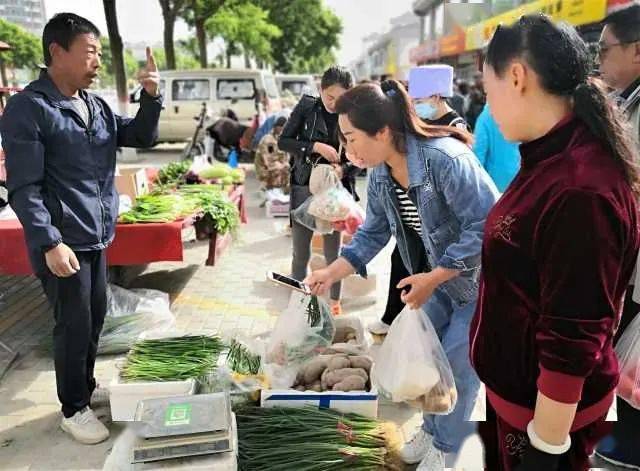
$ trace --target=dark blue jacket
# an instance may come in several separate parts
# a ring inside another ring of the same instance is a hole
[[[44,70],[38,79],[27,86],[25,90],[11,98],[0,121],[0,131],[6,156],[7,182],[10,204],[23,226],[34,270],[38,275],[45,270],[43,249],[61,240],[75,251],[101,250],[109,246],[115,236],[115,226],[118,215],[118,196],[114,184],[117,146],[151,148],[157,136],[157,125],[162,106],[162,97],[153,98],[143,92],[139,111],[134,119],[117,116],[102,98],[84,91],[79,92],[88,105],[90,113],[89,127],[85,124],[73,106],[70,98],[62,95]]]

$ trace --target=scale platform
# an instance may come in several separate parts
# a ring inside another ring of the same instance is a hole
[[[234,416],[231,411],[229,393],[215,393],[200,395],[163,398],[140,401],[136,414],[135,426],[137,438],[133,448],[133,463],[154,461],[201,455],[231,452],[236,451],[237,435]]]

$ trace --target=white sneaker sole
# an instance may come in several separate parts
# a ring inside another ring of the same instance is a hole
[[[74,439],[80,443],[90,445],[97,444],[106,441],[109,437],[109,433],[103,438],[98,438],[94,439],[88,438],[82,438],[77,436],[73,434],[70,428],[63,422],[60,423],[60,428],[65,432],[72,436]]]
[[[640,470],[640,466],[630,465],[625,463],[619,462],[610,458],[606,457],[602,455],[596,451],[595,454],[597,456],[601,459],[616,466],[622,467],[627,469]]]

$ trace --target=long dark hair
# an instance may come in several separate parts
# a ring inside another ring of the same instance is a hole
[[[499,26],[488,47],[485,61],[495,72],[498,76],[502,76],[513,59],[522,58],[538,75],[542,88],[550,94],[572,98],[574,114],[585,123],[594,135],[604,143],[619,162],[628,182],[636,195],[640,195],[640,168],[629,129],[622,115],[607,95],[605,86],[601,80],[589,76],[593,65],[587,46],[573,27],[564,23],[555,24],[547,16],[539,14],[524,16],[512,26]]]
[[[468,145],[472,144],[472,138],[469,133],[461,129],[445,126],[437,126],[425,124],[417,115],[410,98],[404,86],[396,80],[385,80],[381,85],[370,83],[356,86],[342,95],[336,105],[336,113],[347,115],[351,123],[358,129],[371,136],[388,126],[391,131],[394,146],[398,152],[406,153],[405,133],[410,133],[419,138],[445,137],[450,136],[458,139]]]

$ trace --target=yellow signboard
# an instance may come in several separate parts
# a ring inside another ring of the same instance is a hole
[[[608,0],[536,0],[491,18],[467,28],[465,45],[467,51],[483,48],[487,45],[495,30],[499,24],[511,24],[518,20],[521,16],[540,12],[548,15],[556,21],[565,21],[575,26],[598,22],[606,16]]]

